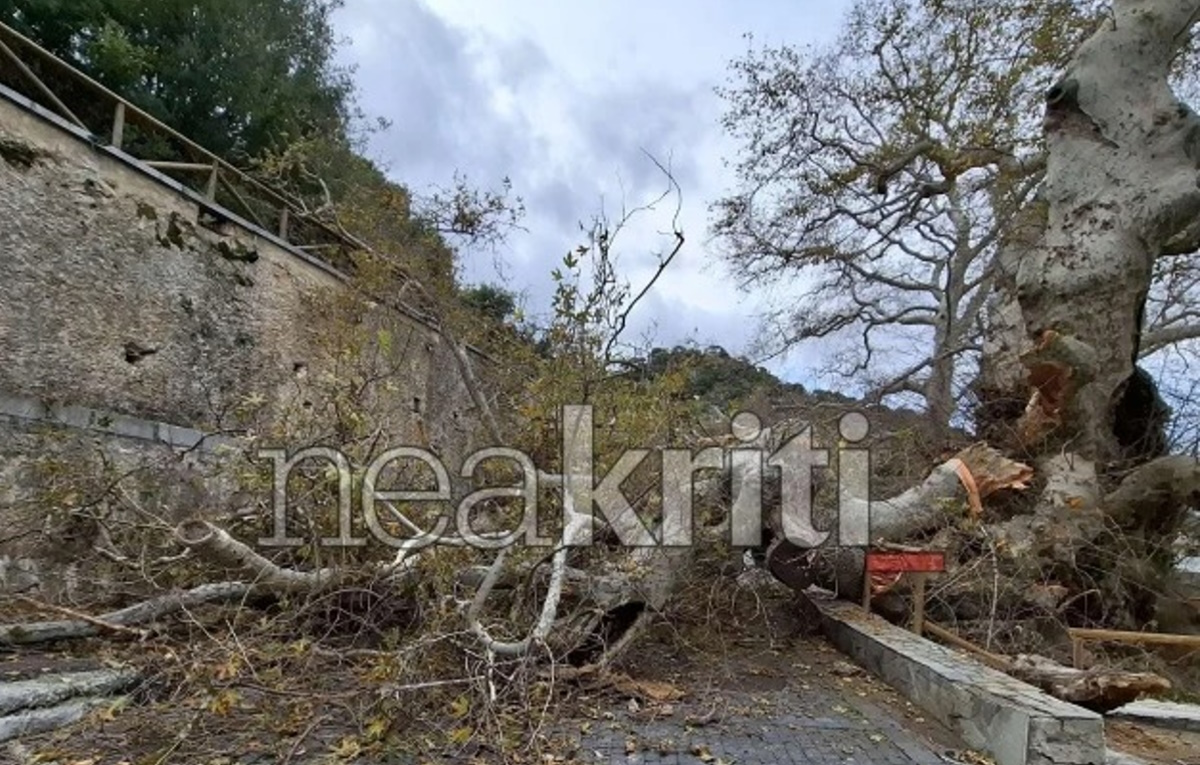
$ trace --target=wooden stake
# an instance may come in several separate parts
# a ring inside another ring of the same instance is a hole
[[[1068,632],[1072,640],[1079,641],[1087,640],[1096,641],[1106,641],[1150,645],[1173,645],[1200,648],[1200,635],[1192,635],[1140,632],[1071,628]]]
[[[926,620],[923,625],[923,630],[932,636],[943,642],[966,651],[978,657],[981,662],[995,669],[1006,671],[1011,669],[1011,662],[1007,658],[991,652],[965,639],[948,629],[934,622]]]
[[[926,585],[927,573],[909,573],[913,584],[913,610],[911,630],[919,635],[923,634],[924,628],[925,603],[926,597]]]
[[[116,105],[115,110],[111,141],[111,145],[118,149],[122,149],[126,112],[125,103],[119,101]]]

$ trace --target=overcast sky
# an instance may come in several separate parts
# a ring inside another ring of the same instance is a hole
[[[400,0],[350,0],[334,19],[347,43],[341,55],[355,67],[361,106],[369,116],[387,118],[392,126],[374,138],[370,151],[396,179],[418,191],[450,182],[456,169],[480,186],[495,186],[507,175],[527,205],[526,232],[516,232],[499,253],[464,252],[463,279],[466,283],[498,282],[525,296],[530,313],[545,313],[551,291],[550,271],[580,240],[579,224],[603,208],[611,215],[659,196],[666,182],[642,150],[670,165],[683,193],[680,224],[688,240],[679,260],[633,318],[633,338],[650,337],[655,345],[718,344],[743,353],[754,334],[760,298],[740,295],[707,242],[708,206],[733,184],[722,160],[735,152],[717,124],[723,106],[712,90],[725,79],[728,62],[748,51],[747,32],[760,44],[823,42],[834,36],[845,2],[841,0]],[[650,274],[654,251],[669,243],[655,234],[669,228],[674,205],[664,205],[657,216],[643,217],[620,244],[622,273],[636,286]],[[803,358],[768,365],[790,379],[808,381]]]

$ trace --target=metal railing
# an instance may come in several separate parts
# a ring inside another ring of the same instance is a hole
[[[301,251],[343,271],[352,270],[351,252],[369,249],[360,240],[312,216],[303,203],[291,195],[254,178],[78,70],[7,25],[0,23],[0,82],[90,134],[94,143],[110,146],[202,195],[207,201],[232,212]]]

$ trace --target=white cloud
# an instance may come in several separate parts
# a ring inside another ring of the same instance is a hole
[[[642,150],[671,165],[684,194],[679,222],[689,240],[684,251],[658,288],[633,317],[632,339],[653,330],[656,345],[672,345],[690,340],[743,352],[754,334],[756,302],[737,293],[707,242],[707,206],[732,184],[721,161],[733,151],[717,123],[722,106],[712,89],[722,81],[727,63],[747,50],[743,33],[753,33],[758,42],[802,44],[833,33],[841,3],[749,0],[734,4],[723,0],[593,0],[576,2],[448,0],[357,0],[339,12],[334,21],[350,43],[342,55],[356,67],[362,107],[369,115],[389,118],[393,127],[375,138],[371,149],[397,179],[418,190],[449,181],[457,169],[484,186],[508,176],[528,206],[527,233],[516,233],[504,254],[511,288],[526,293],[534,311],[545,309],[551,288],[548,272],[579,239],[577,221],[589,219],[603,205],[610,217],[659,195],[665,181]],[[666,203],[654,216],[640,218],[622,237],[625,273],[635,284],[649,275],[655,262],[649,253],[665,244],[657,233],[669,228],[674,205]],[[494,258],[488,253],[467,253],[464,277],[469,281],[496,281]],[[797,379],[792,364],[772,365]]]

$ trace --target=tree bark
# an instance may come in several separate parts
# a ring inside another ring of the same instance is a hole
[[[211,602],[235,600],[246,597],[252,590],[252,586],[238,581],[203,585],[186,591],[165,595],[106,614],[96,620],[71,620],[0,625],[0,645],[28,645],[58,640],[90,637],[100,634],[104,629],[98,622],[127,626],[143,624],[163,616]]]
[[[1123,706],[1145,696],[1161,695],[1171,689],[1171,683],[1157,674],[1105,669],[1082,670],[1064,666],[1044,657],[1033,655],[1020,655],[1012,662],[1008,672],[1015,677],[1038,687],[1055,697],[1103,713]]]
[[[1047,94],[1045,133],[1048,156],[1041,210],[1028,210],[1032,224],[1010,239],[1001,258],[1000,294],[992,307],[992,338],[985,352],[980,386],[986,402],[1024,447],[1045,454],[1066,449],[1098,464],[1102,474],[1124,454],[1115,424],[1119,418],[1137,415],[1121,408],[1139,351],[1143,309],[1155,259],[1200,213],[1200,189],[1197,184],[1200,155],[1200,119],[1174,96],[1168,84],[1170,66],[1200,12],[1198,0],[1114,0],[1112,15],[1076,53],[1066,73]]]

